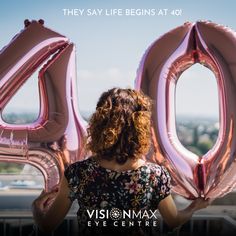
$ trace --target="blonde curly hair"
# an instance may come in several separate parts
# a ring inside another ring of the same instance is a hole
[[[151,133],[150,128],[151,124],[151,108],[152,104],[151,99],[142,93],[132,89],[113,88],[102,94],[97,104],[95,113],[91,117],[87,131],[88,132],[87,147],[97,158],[103,158],[109,160],[115,159],[119,164],[123,164],[130,158],[136,159],[148,152],[151,142],[150,137]]]

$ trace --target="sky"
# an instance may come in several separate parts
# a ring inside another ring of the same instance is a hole
[[[13,36],[23,28],[25,19],[44,19],[45,26],[67,36],[76,46],[79,107],[81,113],[93,112],[97,101],[101,93],[114,86],[125,87],[134,87],[136,72],[143,54],[150,44],[162,35],[187,21],[194,22],[198,20],[210,20],[216,23],[228,26],[236,30],[235,9],[235,1],[201,0],[196,1],[188,0],[167,0],[163,1],[153,0],[122,0],[118,1],[110,0],[52,0],[48,1],[44,0],[37,1],[27,0],[1,0],[0,6],[0,31],[0,49],[8,44]],[[216,81],[212,72],[202,66],[195,65],[182,74],[177,85],[176,97],[176,109],[177,115],[193,115],[213,117],[218,117],[218,94]],[[160,16],[90,16],[86,15],[78,16],[72,16],[64,15],[63,9],[100,9],[104,10],[119,9],[168,9],[169,14],[174,9],[183,13],[179,16],[174,16],[170,14]],[[4,112],[20,112],[31,111],[35,112],[39,111],[37,80],[36,72],[25,84],[6,107]]]

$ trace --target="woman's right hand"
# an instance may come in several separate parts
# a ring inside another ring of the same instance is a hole
[[[210,205],[213,200],[214,199],[211,199],[207,198],[209,199],[199,198],[197,199],[195,199],[190,205],[190,206],[193,210],[194,211],[195,211],[205,208]]]
[[[181,210],[177,210],[176,206],[171,195],[169,195],[159,203],[158,207],[161,214],[165,222],[172,228],[174,228],[183,224],[191,218],[193,213],[198,210],[205,208],[210,205],[213,199],[209,199],[199,198],[195,200],[188,206],[185,209]]]

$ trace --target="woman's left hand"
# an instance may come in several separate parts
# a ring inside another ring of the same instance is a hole
[[[42,191],[38,198],[35,199],[32,204],[32,209],[34,214],[39,214],[41,215],[48,211],[48,210],[52,204],[58,192],[58,186],[56,186],[49,192],[45,192],[45,190]]]
[[[68,197],[70,193],[70,190],[68,182],[65,176],[63,175],[60,181],[60,185],[55,186],[50,192],[48,192],[42,191],[42,192],[38,198],[33,201],[32,206],[32,211],[34,220],[37,226],[39,227],[40,231],[48,233],[53,232],[56,228],[63,220],[66,216],[72,204],[72,202]]]

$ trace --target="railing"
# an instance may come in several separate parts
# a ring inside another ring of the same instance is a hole
[[[23,212],[1,212],[0,215],[0,235],[3,236],[37,236],[46,235],[41,232],[38,229],[34,224],[31,213],[22,211]],[[65,219],[59,227],[51,234],[46,234],[51,236],[62,235],[68,236],[71,235],[75,235],[76,232],[78,227],[75,214],[68,214]]]
[[[229,216],[215,215],[194,215],[190,221],[177,230],[171,233],[173,235],[180,236],[182,235],[195,236],[199,235],[204,236],[227,236],[236,235],[236,221]],[[40,236],[45,235],[36,228],[38,227],[34,227],[34,223],[30,212],[0,212],[0,236]],[[75,213],[69,213],[63,222],[53,233],[47,235],[53,236],[57,236],[61,235],[66,236],[78,235],[78,226]],[[158,232],[156,232],[152,235],[161,235],[165,234],[168,230],[162,219],[160,219],[159,222]]]

